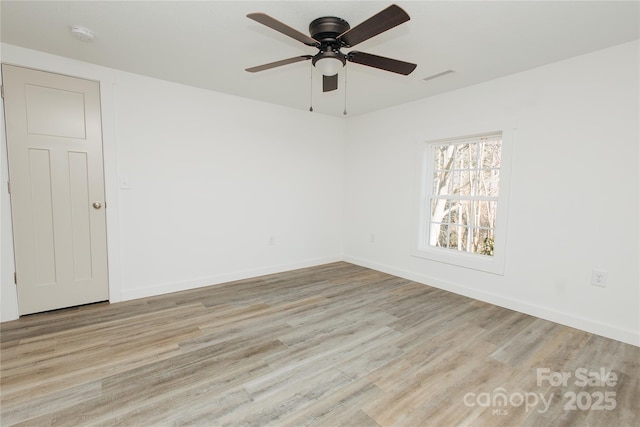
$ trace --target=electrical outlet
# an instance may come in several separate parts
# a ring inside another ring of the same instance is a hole
[[[597,270],[593,269],[592,272],[591,284],[595,286],[602,287],[606,287],[607,283],[608,276],[608,272],[603,270]]]
[[[370,234],[370,240],[369,238],[370,243],[373,243],[371,244],[375,243],[376,238],[375,234],[371,233],[373,234]]]
[[[268,244],[270,246],[274,246],[276,244],[276,240],[275,236],[271,236],[269,239]]]

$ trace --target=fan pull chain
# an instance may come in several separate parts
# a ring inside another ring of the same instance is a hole
[[[309,111],[312,112],[313,112],[313,106],[312,108],[313,98],[313,65],[310,60],[310,104]]]
[[[347,116],[347,68],[348,68],[345,62],[344,71],[344,108],[343,115]]]

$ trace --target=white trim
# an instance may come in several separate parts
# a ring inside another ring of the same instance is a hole
[[[422,258],[500,275],[504,274],[507,238],[509,186],[513,147],[515,140],[515,131],[517,125],[512,125],[503,126],[481,125],[480,129],[476,128],[450,130],[446,137],[442,137],[442,130],[438,133],[425,132],[424,136],[416,137],[416,150],[414,202],[414,217],[412,230],[410,254],[415,257]],[[500,193],[498,197],[498,217],[495,230],[495,247],[493,256],[485,256],[440,248],[430,247],[421,244],[420,240],[424,233],[424,223],[425,213],[424,198],[427,168],[424,167],[426,147],[438,143],[448,143],[462,141],[469,141],[481,136],[500,134],[502,134],[502,159],[500,171]],[[460,135],[459,139],[451,135]]]
[[[640,331],[619,327],[605,323],[595,321],[591,319],[573,315],[560,311],[554,310],[538,305],[528,303],[524,301],[505,297],[495,294],[478,290],[478,289],[431,276],[397,268],[355,257],[345,256],[344,261],[357,265],[403,278],[440,289],[513,310],[556,323],[640,347]]]
[[[121,291],[122,287],[121,268],[119,201],[117,170],[117,155],[115,109],[115,86],[117,79],[116,71],[99,66],[2,43],[2,63],[41,70],[100,82],[101,107],[102,111],[103,157],[105,181],[106,215],[107,230],[109,285],[109,302],[121,301]]]
[[[256,269],[246,270],[218,275],[209,277],[204,277],[187,281],[161,283],[152,286],[130,289],[122,292],[122,301],[160,295],[226,283],[241,280],[257,278],[265,275],[279,273],[331,263],[343,261],[342,256],[327,257],[307,260],[295,263],[269,266]]]

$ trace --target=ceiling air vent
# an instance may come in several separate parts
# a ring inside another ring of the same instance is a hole
[[[442,72],[434,74],[430,76],[423,78],[424,81],[429,81],[438,78],[443,77],[443,76],[455,73],[455,71],[453,70],[447,70]]]

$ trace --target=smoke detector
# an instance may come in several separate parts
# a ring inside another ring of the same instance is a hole
[[[94,35],[92,31],[85,27],[77,25],[73,25],[70,29],[71,34],[73,37],[82,41],[89,42],[93,41]]]

